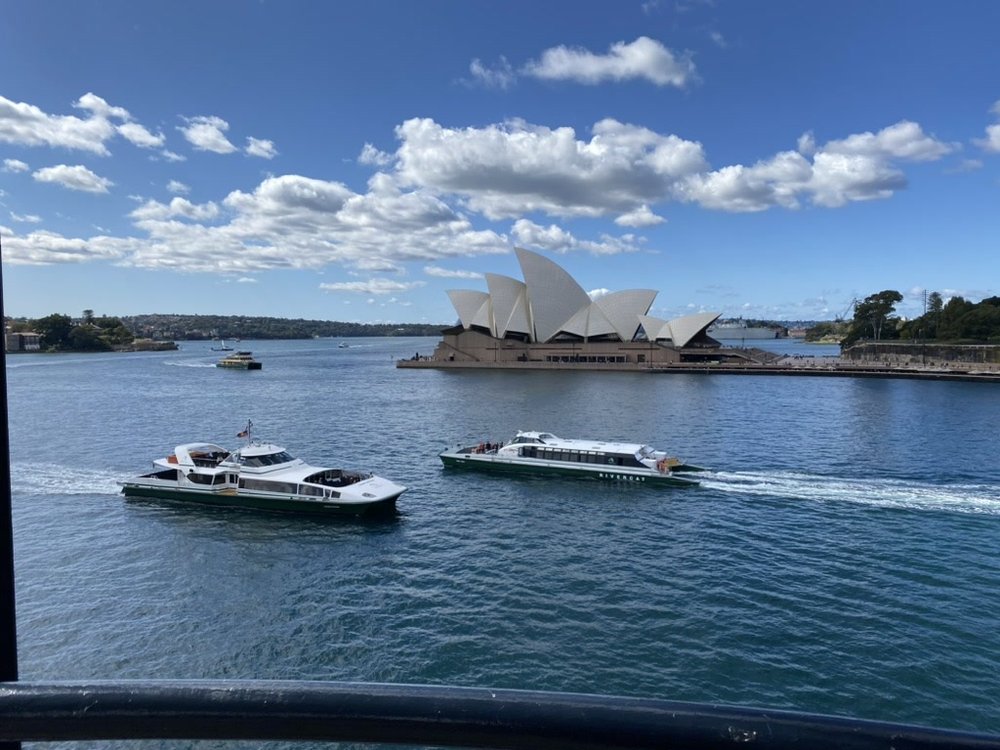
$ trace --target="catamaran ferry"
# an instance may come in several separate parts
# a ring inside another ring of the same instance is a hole
[[[249,439],[249,428],[239,435],[248,438],[248,444],[232,452],[212,443],[191,443],[177,446],[169,456],[154,461],[154,471],[123,482],[124,496],[155,498],[219,506],[328,515],[361,515],[394,509],[397,499],[406,488],[387,479],[365,472],[312,466],[291,455],[280,446]]]
[[[566,475],[627,482],[680,486],[698,485],[698,481],[678,474],[701,471],[701,467],[693,466],[648,445],[632,443],[560,438],[548,432],[519,431],[513,439],[505,443],[484,442],[468,446],[457,446],[441,453],[440,457],[445,466],[512,473]]]

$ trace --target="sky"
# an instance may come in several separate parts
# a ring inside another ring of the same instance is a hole
[[[11,316],[166,313],[265,316],[363,322],[454,323],[447,289],[486,289],[486,272],[522,278],[513,248],[526,247],[555,260],[593,296],[633,288],[658,290],[650,314],[667,319],[700,312],[784,321],[827,320],[850,314],[852,301],[889,288],[903,293],[900,315],[920,315],[926,290],[977,301],[1000,293],[1000,3],[855,0],[450,1],[153,0],[0,0],[0,202],[4,311]]]

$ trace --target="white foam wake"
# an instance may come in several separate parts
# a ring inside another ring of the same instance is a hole
[[[11,483],[12,495],[70,495],[93,494],[117,494],[121,489],[119,482],[127,477],[111,472],[63,466],[54,464],[26,463],[14,463],[11,467]]]
[[[878,507],[1000,515],[1000,487],[988,484],[934,484],[916,481],[886,478],[843,478],[792,472],[713,472],[698,476],[702,485],[707,488],[744,495],[782,497],[805,501],[848,502]]]

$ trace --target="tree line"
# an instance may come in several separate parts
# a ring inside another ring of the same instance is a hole
[[[993,296],[974,303],[959,296],[953,297],[946,302],[939,292],[930,292],[926,298],[926,310],[920,317],[904,320],[896,314],[895,306],[904,298],[897,290],[884,290],[869,296],[855,304],[852,320],[821,324],[810,330],[808,337],[815,338],[832,333],[842,335],[841,345],[845,347],[861,341],[922,341],[931,340],[941,343],[971,344],[982,343],[1000,344],[1000,297]]]
[[[299,339],[319,337],[426,336],[438,335],[445,326],[422,324],[373,324],[264,317],[160,314],[114,317],[96,315],[88,308],[79,319],[58,313],[35,319],[23,318],[5,320],[11,332],[31,332],[40,334],[42,349],[50,351],[107,351],[132,345],[137,337],[163,341],[223,339]]]

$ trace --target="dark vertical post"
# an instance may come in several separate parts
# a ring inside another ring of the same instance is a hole
[[[6,366],[6,328],[4,328],[5,345],[0,356],[0,681],[7,682],[18,681],[17,659],[16,616],[14,581],[13,535],[9,443]],[[2,242],[0,242],[0,320],[4,320],[2,262]],[[21,747],[19,742],[0,743],[0,750],[12,750]]]

